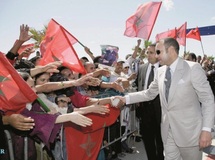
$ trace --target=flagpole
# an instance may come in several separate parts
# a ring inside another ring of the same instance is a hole
[[[44,102],[38,97],[37,100],[40,104],[42,108],[43,108],[45,112],[50,112],[50,110]]]
[[[185,58],[186,54],[186,45],[185,43],[184,50],[183,58]]]
[[[162,0],[159,5],[159,6],[158,10],[156,14],[156,19],[155,17],[154,22],[152,26],[149,34],[147,39],[148,41],[151,35],[152,31],[153,28],[158,15],[162,2]]]
[[[86,46],[82,43],[68,31],[61,25],[52,18],[52,20],[60,26],[71,36],[83,47],[85,48]],[[93,54],[90,50],[89,52],[93,55]]]
[[[202,50],[203,52],[203,57],[205,55],[204,52],[202,41],[200,41]]]

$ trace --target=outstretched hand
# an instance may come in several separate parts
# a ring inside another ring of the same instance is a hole
[[[77,86],[79,86],[85,84],[91,86],[96,86],[100,85],[101,82],[102,81],[97,78],[95,78],[90,75],[86,75],[82,77],[77,80],[76,80],[74,85]]]
[[[19,59],[22,59],[22,57],[29,57],[30,54],[35,52],[35,51],[34,47],[30,47],[26,49],[19,55]]]
[[[42,66],[43,68],[42,67],[43,72],[52,73],[59,73],[59,70],[57,68],[63,63],[60,61],[54,61],[56,62],[52,62],[44,66]]]
[[[124,90],[123,86],[122,86],[118,83],[117,82],[113,82],[113,84],[112,88],[120,92],[124,92]]]
[[[22,24],[20,27],[20,33],[19,40],[23,42],[25,42],[29,40],[32,36],[28,34],[29,30],[29,29],[28,25],[26,25]]]
[[[93,114],[94,113],[103,114],[103,115],[110,112],[109,108],[105,105],[101,105],[97,103],[95,104],[94,104],[90,106],[89,107],[89,108]]]
[[[70,121],[74,123],[83,127],[89,126],[92,125],[92,120],[89,118],[80,114],[81,113],[73,112],[72,112],[70,116]]]

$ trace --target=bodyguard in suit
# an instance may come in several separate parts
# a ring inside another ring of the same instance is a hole
[[[202,160],[202,148],[209,146],[212,141],[212,137],[211,133],[214,125],[215,108],[214,97],[208,82],[204,71],[198,63],[186,61],[178,57],[179,51],[179,44],[174,38],[165,38],[156,43],[156,49],[157,57],[161,66],[156,72],[154,80],[149,87],[149,89],[134,93],[130,93],[124,97],[117,97],[127,104],[137,103],[137,102],[153,100],[159,93],[162,110],[161,132],[164,145],[165,157],[166,160]]]
[[[160,126],[161,120],[161,108],[160,103],[159,96],[155,96],[157,97],[151,101],[141,102],[139,108],[138,106],[137,112],[139,116],[140,122],[140,131],[145,148],[147,154],[148,160],[162,160],[164,159],[163,152],[163,143],[162,143]],[[156,59],[155,45],[157,44],[152,44],[147,47],[146,52],[145,52],[147,56],[148,61],[149,62],[142,65],[140,65],[138,72],[138,91],[141,91],[147,89],[154,78],[154,75],[159,66],[159,63],[157,57]]]

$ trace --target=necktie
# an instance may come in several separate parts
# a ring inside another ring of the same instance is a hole
[[[169,90],[171,83],[171,76],[170,67],[168,67],[166,71],[165,80],[165,94],[167,102],[168,102]]]
[[[147,89],[152,81],[153,81],[154,77],[154,66],[152,64],[151,69],[148,79],[147,87]]]

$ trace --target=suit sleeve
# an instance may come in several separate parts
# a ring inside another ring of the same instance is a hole
[[[158,94],[159,93],[158,84],[158,72],[156,72],[155,76],[154,81],[150,84],[149,89],[137,92],[129,93],[125,96],[126,102],[126,104],[130,104],[142,102],[147,101],[153,100]]]
[[[208,81],[207,80],[207,76],[206,78],[205,72],[199,64],[195,64],[192,68],[191,73],[191,78],[192,84],[195,90],[199,100],[201,104],[202,109],[203,123],[203,127],[213,128],[214,126],[215,107],[214,98],[211,88]]]

